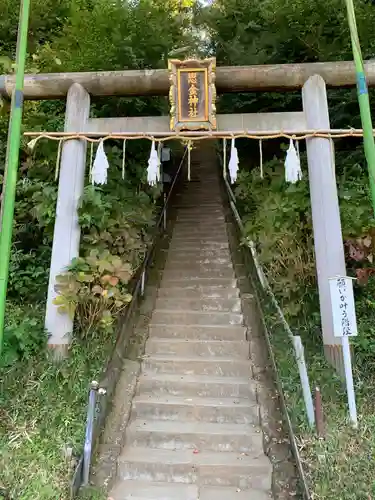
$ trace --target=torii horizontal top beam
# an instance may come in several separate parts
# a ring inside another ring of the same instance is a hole
[[[25,75],[24,97],[29,100],[62,99],[66,97],[68,90],[73,83],[79,83],[93,96],[129,96],[168,95],[169,89],[169,74],[167,70],[128,70],[122,71],[44,74]],[[356,77],[354,63],[350,61],[335,62],[246,66],[217,67],[216,85],[218,93],[235,92],[268,91],[291,91],[300,89],[311,75],[320,74],[328,87],[352,87],[356,85]],[[0,79],[0,95],[10,98],[15,84],[15,77],[11,75],[2,75]],[[375,87],[375,60],[364,63],[369,87]]]

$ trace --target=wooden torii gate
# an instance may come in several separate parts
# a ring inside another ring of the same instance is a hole
[[[237,67],[218,67],[216,74],[217,93],[257,91],[282,91],[301,90],[303,107],[300,111],[288,113],[267,113],[217,116],[217,131],[229,134],[239,130],[272,131],[291,130],[302,133],[307,130],[330,130],[330,125],[326,87],[351,87],[357,84],[353,62],[337,62],[333,63],[323,63]],[[24,99],[66,99],[65,132],[70,133],[169,133],[169,117],[90,118],[90,96],[127,96],[168,95],[170,84],[168,70],[99,72],[25,75]],[[328,278],[339,275],[346,276],[346,271],[335,172],[333,144],[328,138],[311,137],[306,140],[317,274],[319,293],[323,343],[327,358],[336,366],[341,366],[341,338],[334,338],[329,285]],[[49,343],[58,355],[64,355],[70,340],[73,324],[68,315],[58,313],[57,308],[54,304],[56,276],[62,273],[74,257],[79,256],[80,232],[77,211],[80,198],[83,194],[86,160],[86,141],[74,139],[63,142],[57,205],[45,322],[46,328],[51,335]],[[0,80],[0,94],[9,98],[14,87],[14,76],[2,76]],[[367,62],[366,67],[368,86],[375,86],[375,62]]]

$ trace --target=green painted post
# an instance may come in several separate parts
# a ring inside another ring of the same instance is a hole
[[[372,121],[369,98],[364,67],[358,33],[353,0],[345,0],[347,9],[348,19],[351,37],[352,48],[356,71],[357,79],[357,88],[361,119],[363,131],[365,156],[367,161],[369,174],[371,195],[373,211],[375,216],[375,146]]]
[[[10,120],[9,125],[5,172],[2,197],[3,195],[0,217],[0,356],[3,349],[6,297],[12,239],[13,222],[15,201],[16,186],[18,173],[19,152],[21,133],[23,101],[24,78],[27,44],[28,28],[30,5],[30,0],[21,0],[18,33],[16,59],[16,83],[15,88],[12,94]]]

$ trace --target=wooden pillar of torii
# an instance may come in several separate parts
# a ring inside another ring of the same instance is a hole
[[[341,363],[341,342],[333,334],[328,278],[338,274],[345,275],[345,263],[335,176],[332,143],[329,139],[309,138],[307,142],[310,190],[313,218],[314,240],[321,313],[323,342],[327,358],[339,369]],[[300,125],[301,129],[330,129],[326,85],[348,87],[356,85],[354,63],[348,62],[295,65],[286,65],[222,68],[217,68],[217,88],[219,92],[238,92],[262,90],[291,90],[302,89],[303,105],[303,119]],[[166,95],[169,89],[168,72],[163,70],[151,71],[141,71],[39,75],[28,75],[25,80],[25,99],[59,99],[67,97],[65,131],[70,132],[90,132],[89,119],[90,95]],[[46,328],[51,333],[50,344],[62,355],[69,344],[73,323],[67,316],[58,313],[53,301],[55,296],[54,287],[56,278],[79,252],[80,234],[77,217],[78,202],[83,192],[86,156],[86,141],[72,140],[66,142],[63,147],[60,178],[46,315]],[[13,77],[0,77],[0,94],[9,95],[13,87]],[[375,61],[366,65],[369,86],[375,86]],[[290,112],[290,118],[286,128],[293,129],[295,125]],[[260,121],[266,115],[258,114]],[[239,123],[235,130],[242,129]]]
[[[335,172],[334,149],[333,141],[325,138],[308,138],[306,142],[308,162],[310,193],[313,226],[315,257],[320,307],[321,323],[323,342],[326,357],[341,373],[342,369],[342,339],[334,336],[329,279],[336,276],[346,276],[346,269],[337,189]],[[328,104],[325,82],[321,76],[316,75],[309,78],[303,87],[302,94],[303,106],[307,127],[314,129],[330,128]]]
[[[73,329],[73,319],[67,313],[61,314],[53,302],[57,295],[55,288],[56,282],[56,277],[64,272],[74,258],[79,257],[80,235],[80,229],[78,221],[78,211],[80,200],[83,194],[86,162],[86,151],[87,145],[85,140],[71,140],[65,142],[62,149],[57,203],[48,290],[45,321],[45,328],[50,335],[48,343],[50,347],[54,349],[56,357],[64,357],[70,342]],[[79,84],[73,84],[68,91],[66,103],[65,125],[64,130],[71,133],[84,131],[89,117],[90,107],[90,97],[86,90]]]

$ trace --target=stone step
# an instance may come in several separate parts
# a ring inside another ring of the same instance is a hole
[[[205,207],[205,211],[200,211],[199,213],[199,206],[194,203],[191,203],[189,207],[186,198],[185,200],[185,204],[179,208],[180,212],[185,213],[189,210],[194,211],[198,213],[198,215],[205,216],[214,212],[219,212],[224,215],[224,207],[220,200],[213,200],[213,204],[212,202],[209,207]],[[174,205],[178,205],[181,204],[181,199],[176,199]],[[191,194],[186,197],[191,197]]]
[[[187,213],[186,214],[182,214],[179,212],[176,217],[175,224],[181,225],[182,227],[186,226],[190,226],[196,224],[200,227],[211,227],[212,224],[219,225],[226,225],[225,221],[225,217],[223,213],[215,213],[210,215],[204,216],[201,213],[201,216]]]
[[[266,492],[252,489],[243,490],[233,487],[200,487],[195,484],[170,483],[131,480],[119,482],[111,491],[109,497],[112,500],[208,500],[269,500],[272,498]]]
[[[187,210],[200,209],[207,214],[219,210],[223,211],[221,203],[217,202],[211,202],[206,200],[196,199],[194,200],[190,199],[185,201],[183,200],[177,200],[173,207],[179,210]]]
[[[209,184],[209,189],[207,189],[208,181],[204,177],[198,178],[198,177],[187,184],[181,186],[179,192],[175,195],[181,197],[187,194],[195,195],[200,194],[204,195],[207,199],[216,200],[221,196],[221,188],[220,183],[218,178],[214,178],[207,173],[209,176],[210,183]]]
[[[194,230],[189,227],[175,227],[173,233],[172,240],[177,240],[185,238],[188,241],[216,241],[218,242],[223,241],[227,241],[227,233],[225,227],[217,227],[205,228],[201,229],[197,228]]]
[[[169,268],[178,266],[179,268],[183,267],[196,266],[209,266],[213,268],[222,267],[233,267],[232,261],[228,252],[228,256],[210,257],[202,257],[198,255],[191,254],[183,254],[176,256],[173,252],[167,259],[166,264]]]
[[[183,209],[182,210],[191,208],[192,209],[199,207],[201,208],[204,214],[209,213],[213,210],[221,209],[223,212],[223,209],[220,201],[214,200],[210,200],[204,195],[197,194],[195,196],[191,194],[186,194],[186,196],[179,199],[175,201],[177,210]]]
[[[210,357],[205,357],[179,358],[173,355],[154,355],[143,358],[143,372],[151,372],[161,374],[197,375],[218,376],[227,377],[243,377],[246,379],[252,378],[251,363],[247,360],[241,360],[230,358],[225,358],[217,359]]]
[[[249,398],[256,401],[257,382],[252,379],[231,377],[211,376],[203,376],[168,374],[150,374],[146,372],[140,376],[137,388],[137,394],[150,395],[167,395],[183,397],[207,397],[211,398],[232,397]]]
[[[199,176],[191,177],[191,180],[186,183],[182,185],[179,191],[175,196],[180,196],[187,192],[195,193],[198,192],[202,192],[208,197],[211,193],[213,198],[214,194],[215,189],[215,194],[220,195],[220,182],[218,177],[213,175],[208,171],[204,171],[202,170]],[[208,180],[210,180],[209,189],[207,191],[207,177],[208,175]],[[198,168],[200,169],[203,167],[199,166]]]
[[[161,287],[176,287],[180,288],[186,287],[186,289],[190,289],[194,286],[200,285],[204,287],[211,286],[215,287],[220,286],[228,288],[237,288],[237,283],[236,279],[226,278],[211,277],[205,278],[191,278],[183,277],[179,279],[168,276],[167,278],[163,273],[161,283]]]
[[[235,325],[243,325],[243,315],[238,313],[218,312],[208,312],[192,311],[161,309],[154,309],[152,316],[151,323],[159,324],[182,325],[207,325],[211,326],[220,325],[224,326]]]
[[[211,185],[209,194],[204,188],[199,188],[199,186],[194,186],[193,190],[190,189],[184,190],[180,193],[176,195],[176,199],[177,203],[191,203],[195,201],[202,201],[210,205],[221,205],[220,198],[221,193],[220,192],[219,186],[213,185],[211,193]]]
[[[212,218],[202,219],[201,217],[197,218],[191,218],[191,220],[181,219],[176,220],[174,228],[183,230],[188,229],[192,231],[204,231],[205,229],[210,230],[226,230],[227,225],[222,215],[220,219],[216,218]]]
[[[196,281],[200,282],[204,285],[206,280],[217,280],[219,279],[224,280],[228,283],[234,280],[234,270],[230,268],[226,268],[216,271],[208,269],[199,271],[199,270],[184,269],[174,270],[165,269],[162,275],[164,280],[169,281]]]
[[[178,251],[178,252],[171,250],[166,260],[166,266],[170,265],[179,266],[180,269],[196,266],[197,267],[202,266],[214,269],[219,268],[233,268],[233,263],[228,249],[225,251],[216,252],[216,254],[212,255],[207,251],[199,252],[189,251]]]
[[[155,307],[159,309],[194,311],[199,311],[206,312],[211,311],[234,312],[241,313],[241,302],[239,298],[224,299],[216,297],[217,298],[205,298],[208,296],[204,296],[194,299],[187,297],[179,298],[170,293],[169,297],[159,298],[156,301]]]
[[[185,243],[191,246],[193,243],[197,246],[206,245],[212,245],[223,246],[223,244],[228,244],[228,238],[226,232],[209,234],[203,235],[185,234],[181,232],[179,234],[175,234],[175,232],[173,232],[171,243],[177,244],[178,243]]]
[[[256,402],[247,399],[233,398],[201,398],[197,397],[189,398],[170,396],[148,396],[138,395],[133,400],[132,415],[140,419],[149,420],[181,421],[190,422],[209,422],[239,424],[254,424],[259,425],[259,408]]]
[[[271,464],[266,456],[257,458],[249,457],[245,454],[225,452],[208,452],[194,453],[194,450],[181,450],[177,451],[127,447],[118,460],[118,477],[123,480],[132,480],[151,481],[171,483],[196,484],[202,486],[232,486],[242,489],[254,488],[268,492],[271,488]]]
[[[184,216],[197,217],[197,219],[202,220],[209,219],[217,215],[224,215],[224,210],[221,204],[213,205],[215,206],[205,207],[203,211],[199,204],[198,205],[182,206],[174,206],[178,211],[178,216]]]
[[[170,261],[166,263],[164,269],[164,273],[169,273],[180,274],[182,277],[187,276],[202,276],[202,278],[211,277],[215,277],[226,278],[228,275],[230,278],[234,277],[234,270],[231,262],[224,264],[217,264],[213,261],[205,264],[204,263],[194,262],[182,263],[178,261],[172,262]]]
[[[225,224],[225,218],[224,214],[211,217],[198,217],[200,218],[189,216],[189,214],[181,215],[177,214],[176,220],[176,224],[180,226],[193,226],[195,223],[199,227],[211,227],[212,224],[220,226]]]
[[[137,419],[130,424],[127,433],[127,442],[129,446],[136,447],[145,447],[169,450],[186,450],[209,451],[238,452],[247,453],[249,456],[258,457],[263,454],[263,436],[259,429],[247,424],[225,424],[198,422],[188,422],[152,421]]]
[[[182,250],[183,251],[188,251],[199,252],[224,250],[229,251],[229,246],[228,241],[221,241],[223,242],[213,241],[190,241],[178,239],[174,240],[172,237],[169,247],[171,253]]]
[[[198,486],[193,484],[173,483],[156,482],[146,481],[140,481],[136,480],[129,480],[118,482],[110,493],[108,499],[111,500],[198,500]]]
[[[170,268],[167,265],[163,272],[163,277],[167,280],[179,280],[183,279],[188,280],[197,280],[224,278],[235,279],[234,270],[232,266],[222,267],[214,267],[203,265],[200,267],[193,267],[189,266],[185,267],[180,266],[176,268]]]
[[[163,286],[158,289],[158,296],[168,298],[172,297],[177,299],[182,298],[204,300],[202,299],[211,300],[221,300],[223,301],[233,299],[237,299],[239,296],[239,292],[238,288],[223,286],[203,286],[191,284],[182,287],[172,286],[167,287]]]
[[[199,488],[199,500],[271,500],[272,495],[266,491],[262,491],[257,489],[242,489],[234,487],[205,487]]]
[[[202,177],[203,183],[197,176],[196,181],[191,181],[185,184],[181,185],[176,197],[182,197],[187,194],[195,195],[200,194],[204,195],[207,198],[216,201],[220,197],[221,191],[220,183],[218,179],[211,176],[210,188],[208,191],[207,186],[207,181]],[[210,175],[208,172],[207,175]]]
[[[146,353],[152,355],[175,355],[180,358],[185,357],[191,358],[192,357],[223,357],[227,358],[230,357],[242,359],[249,359],[249,343],[245,341],[225,341],[221,340],[217,341],[176,339],[160,339],[150,338],[146,345]]]
[[[245,340],[247,328],[241,325],[222,326],[218,325],[214,326],[206,325],[183,325],[157,324],[155,322],[149,326],[149,333],[150,337],[159,338],[174,338],[187,339],[210,340]]]
[[[184,258],[189,259],[195,258],[200,259],[221,259],[223,258],[230,259],[230,253],[228,247],[224,248],[202,247],[182,247],[178,248],[170,248],[169,251],[168,258],[171,260],[184,259]]]

